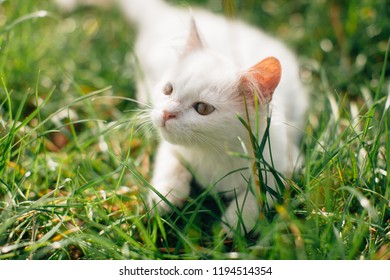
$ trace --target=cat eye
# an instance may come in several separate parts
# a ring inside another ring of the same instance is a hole
[[[164,86],[163,91],[164,95],[171,95],[173,91],[173,87],[171,83],[169,82]]]
[[[216,108],[211,105],[203,102],[198,102],[193,105],[193,106],[196,111],[201,115],[208,115],[212,113],[215,109]]]

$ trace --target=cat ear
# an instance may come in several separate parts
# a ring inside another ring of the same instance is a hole
[[[246,95],[249,100],[253,100],[253,95],[257,94],[261,102],[266,103],[272,101],[272,96],[281,79],[281,65],[278,59],[274,57],[268,57],[263,60],[252,67],[243,74],[240,81],[241,89]]]
[[[194,51],[199,50],[203,48],[203,44],[198,31],[196,24],[194,19],[192,17],[190,25],[190,31],[189,36],[187,40],[183,54],[183,56],[184,56]]]

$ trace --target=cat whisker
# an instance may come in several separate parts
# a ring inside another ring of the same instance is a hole
[[[149,137],[155,135],[156,130],[151,120],[150,113],[151,109],[147,108],[137,108],[139,109],[131,110],[136,114],[128,121],[131,122],[135,122],[135,126],[136,130],[137,133],[141,133],[143,137]]]
[[[118,99],[132,102],[143,107],[152,109],[152,105],[132,98],[121,96],[97,96],[93,98],[93,100],[104,99]]]
[[[196,125],[194,129],[192,126],[191,133],[185,133],[188,134],[187,138],[189,143],[196,145],[207,146],[205,147],[211,148],[218,154],[223,152],[224,148],[221,144],[221,142],[212,135],[210,135],[206,133],[201,132],[201,130],[196,128]],[[196,135],[196,137],[193,136]]]

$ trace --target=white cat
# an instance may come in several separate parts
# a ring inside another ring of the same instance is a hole
[[[138,99],[142,102],[152,101],[153,107],[150,113],[151,120],[161,136],[161,142],[156,156],[152,184],[157,192],[151,192],[151,196],[162,212],[171,211],[170,206],[161,200],[162,195],[174,206],[182,206],[189,195],[193,176],[205,188],[214,185],[214,189],[232,200],[223,215],[224,228],[229,232],[235,228],[243,228],[249,231],[254,227],[260,215],[258,201],[254,190],[248,190],[248,181],[251,175],[251,164],[247,159],[231,155],[237,153],[252,155],[249,133],[236,115],[245,117],[248,110],[252,127],[258,122],[260,139],[266,128],[268,110],[272,112],[270,130],[272,158],[275,169],[288,178],[291,174],[299,156],[299,141],[302,131],[307,103],[305,92],[300,82],[298,64],[294,55],[278,40],[240,21],[230,20],[203,10],[174,7],[160,0],[117,0],[127,19],[137,26],[138,35],[135,48],[143,73],[138,81]],[[274,177],[268,173],[266,182],[271,188],[275,188]],[[268,144],[263,157],[271,162]],[[255,108],[255,94],[260,103],[257,115]]]

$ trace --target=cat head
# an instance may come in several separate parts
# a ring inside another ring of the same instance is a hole
[[[245,130],[242,124],[238,121],[237,114],[244,116],[246,111],[254,113],[255,95],[261,106],[265,105],[271,101],[273,93],[280,80],[281,68],[279,61],[272,57],[267,58],[250,68],[243,71],[237,68],[235,64],[227,58],[205,47],[193,21],[190,34],[183,52],[177,64],[172,67],[153,92],[154,100],[154,107],[151,114],[153,123],[164,139],[173,144],[187,146],[223,146],[237,141],[237,136],[243,137]]]

